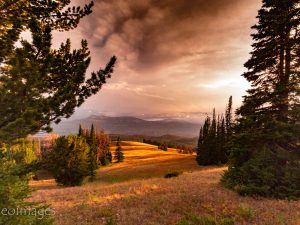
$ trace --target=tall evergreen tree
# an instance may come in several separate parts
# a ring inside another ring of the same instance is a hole
[[[84,134],[83,128],[82,128],[81,124],[79,125],[78,136],[83,136]]]
[[[97,163],[97,152],[98,142],[96,138],[96,132],[93,124],[91,125],[90,134],[88,140],[89,147],[88,158],[88,166],[90,178],[90,181],[94,181],[96,175]]]
[[[50,131],[52,122],[59,123],[61,118],[69,118],[73,113],[75,108],[80,106],[89,96],[97,93],[111,75],[116,58],[113,56],[105,68],[91,74],[90,79],[85,79],[85,75],[91,60],[87,42],[83,39],[80,50],[72,50],[70,40],[62,43],[59,49],[52,49],[52,32],[56,30],[65,31],[75,28],[78,24],[81,18],[92,12],[93,2],[83,7],[67,7],[71,1],[60,0],[54,1],[34,1],[26,0],[22,1],[8,0],[0,3],[0,98],[0,141],[6,141],[24,137],[42,130]],[[31,33],[32,41],[21,39],[21,34],[24,30]]]
[[[90,133],[89,136],[89,144],[91,145],[96,144],[97,140],[96,139],[96,131],[94,125],[95,124],[92,124],[90,129],[89,132]]]
[[[300,104],[300,62],[300,34],[299,30],[300,24],[300,0],[263,0],[263,4],[258,14],[258,24],[252,27],[257,31],[252,35],[254,42],[251,57],[244,66],[249,70],[242,75],[251,83],[252,87],[244,98],[243,105],[236,111],[239,117],[232,143],[229,171],[223,177],[223,184],[243,194],[250,194],[277,197],[281,198],[288,197],[300,197]]]
[[[215,109],[214,107],[212,118],[211,125],[209,133],[208,144],[209,158],[210,164],[218,164],[218,150],[217,133],[217,121],[216,116]]]
[[[116,145],[116,148],[114,158],[115,159],[117,163],[125,161],[124,160],[124,155],[122,150],[120,137],[118,137]]]
[[[197,146],[197,155],[196,159],[199,165],[211,165],[224,164],[228,162],[228,158],[227,151],[228,140],[226,130],[225,119],[223,115],[216,116],[215,108],[213,109],[212,118],[208,117],[206,118],[203,126],[201,127]],[[232,103],[232,97],[231,100]]]
[[[228,159],[230,152],[230,146],[231,140],[233,133],[233,129],[234,123],[233,119],[232,104],[232,96],[230,96],[227,107],[226,106],[225,115],[225,119],[224,123],[225,129],[225,141],[224,150],[226,153],[226,158]]]
[[[230,137],[232,133],[232,127],[233,123],[232,114],[232,96],[230,96],[226,110],[225,114],[225,118],[226,132],[227,136]]]
[[[219,133],[218,139],[219,147],[219,154],[218,158],[219,162],[220,163],[224,164],[228,162],[227,146],[228,144],[227,136],[226,132],[225,119],[223,116],[221,116],[220,121],[220,125],[219,129],[220,129],[218,133]]]
[[[77,50],[71,50],[71,45],[69,39],[56,50],[52,48],[52,31],[66,31],[76,28],[81,19],[92,12],[93,2],[82,7],[68,7],[70,0],[41,1],[23,0],[5,0],[0,2],[0,116],[0,148],[4,142],[10,142],[41,130],[50,131],[50,126],[52,122],[58,123],[61,118],[67,118],[72,115],[76,107],[80,106],[88,97],[98,92],[102,86],[111,75],[116,58],[112,58],[105,68],[93,73],[89,79],[85,79],[85,74],[90,62],[90,55],[86,41],[82,41],[82,47]],[[20,169],[20,165],[6,155],[0,154],[0,192],[1,206],[12,208],[24,208],[34,209],[35,205],[24,202],[29,196],[28,187],[27,171]],[[40,220],[31,216],[24,218],[19,215],[15,217],[0,218],[0,224],[47,224],[46,219]],[[31,34],[31,40],[22,40],[21,35],[25,31]],[[72,173],[73,178],[77,175]]]
[[[216,137],[217,133],[217,123],[215,109],[214,107],[213,111],[212,120],[210,129],[209,134],[212,140],[213,139]]]
[[[200,132],[200,136],[198,142],[197,152],[197,156],[196,159],[199,165],[210,165],[212,164],[211,160],[210,143],[211,122],[211,121],[210,117],[207,117],[205,120],[203,127],[201,127]]]

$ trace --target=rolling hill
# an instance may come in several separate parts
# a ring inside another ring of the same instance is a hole
[[[201,167],[196,164],[194,155],[177,154],[176,150],[164,151],[158,150],[156,146],[136,142],[122,141],[126,161],[99,168],[96,179],[94,183],[86,183],[82,186],[64,188],[55,184],[54,180],[31,181],[31,187],[38,190],[33,193],[32,200],[47,203],[54,213],[55,225],[134,225],[138,224],[149,225],[172,225],[195,224],[216,224],[214,223],[200,223],[198,217],[204,215],[209,215],[217,220],[228,218],[227,223],[221,224],[250,225],[278,225],[285,224],[298,225],[300,221],[300,202],[296,201],[243,197],[220,186],[219,181],[222,174],[226,167]],[[178,171],[183,173],[176,178],[165,179],[164,175],[171,171]],[[199,223],[189,223],[184,219],[188,216]],[[116,148],[112,146],[112,151]]]

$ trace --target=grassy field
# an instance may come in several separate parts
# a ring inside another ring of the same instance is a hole
[[[104,224],[109,225],[175,225],[180,221],[185,225],[183,218],[196,216],[209,215],[217,220],[224,218],[230,218],[238,225],[249,225],[296,225],[300,224],[300,201],[277,200],[245,197],[238,196],[237,194],[223,188],[218,183],[221,175],[226,167],[200,167],[196,164],[194,155],[188,155],[178,154],[175,149],[167,152],[159,150],[154,146],[133,142],[123,142],[125,157],[125,162],[101,168],[97,171],[97,180],[92,183],[86,183],[80,187],[63,188],[56,186],[54,180],[32,181],[31,186],[38,190],[33,195],[32,199],[50,204],[51,208],[55,210],[56,225],[99,225]],[[163,178],[165,174],[173,171],[183,172],[180,176],[168,179]]]

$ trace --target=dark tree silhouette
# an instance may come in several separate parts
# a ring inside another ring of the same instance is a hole
[[[250,59],[246,62],[245,67],[249,70],[242,75],[251,83],[252,87],[244,98],[243,105],[237,110],[238,118],[231,149],[229,170],[222,179],[224,184],[242,194],[259,195],[282,198],[287,197],[300,197],[300,95],[299,85],[300,81],[300,34],[299,30],[300,22],[300,0],[284,0],[278,1],[264,0],[263,5],[258,14],[259,23],[252,27],[257,31],[252,36],[254,41]]]
[[[230,141],[232,134],[231,128],[233,123],[232,118],[232,97],[230,97],[228,105],[225,114],[225,119],[223,115],[216,117],[215,109],[214,108],[212,118],[207,117],[204,124],[200,129],[199,137],[198,141],[197,150],[197,155],[196,159],[199,165],[213,165],[224,164],[228,162],[228,142]]]

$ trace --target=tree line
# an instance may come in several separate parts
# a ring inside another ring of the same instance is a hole
[[[213,110],[212,117],[207,116],[205,120],[204,124],[200,129],[200,131],[197,148],[197,155],[196,159],[199,165],[213,165],[224,164],[228,162],[229,148],[229,142],[231,138],[233,122],[232,117],[232,96],[230,96],[228,104],[224,115],[220,115],[216,116],[215,108]]]
[[[236,119],[232,128],[228,129],[227,112],[225,118],[221,117],[216,118],[213,112],[213,118],[207,118],[204,125],[201,129],[198,147],[197,161],[204,165],[226,162],[228,154],[228,170],[223,176],[221,182],[224,186],[244,195],[258,195],[266,197],[285,198],[293,199],[300,198],[300,92],[300,34],[299,30],[300,24],[300,0],[285,0],[279,1],[263,0],[262,8],[258,12],[258,23],[252,27],[256,32],[252,34],[253,42],[253,50],[250,58],[245,64],[247,71],[242,75],[252,85],[243,99],[242,106],[236,110]]]
[[[162,142],[154,140],[144,138],[143,141],[143,143],[154,145],[158,146],[158,149],[165,151],[168,151],[168,148],[173,148],[177,149],[179,153],[186,154],[193,154],[191,153],[195,152],[195,147],[190,145],[176,144],[177,143],[167,142]]]

